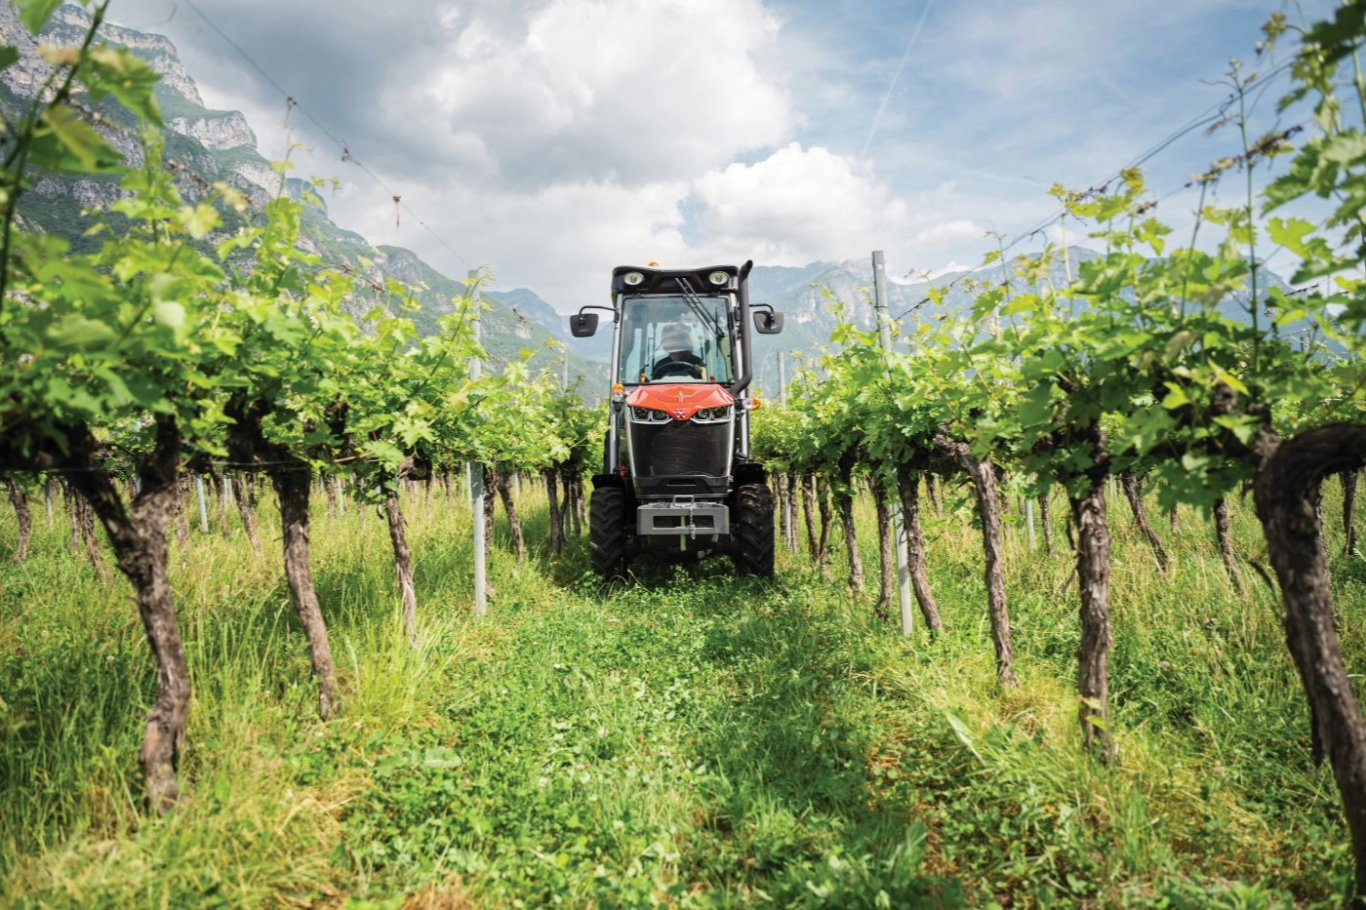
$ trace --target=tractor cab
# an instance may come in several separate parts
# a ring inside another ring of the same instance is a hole
[[[773,514],[766,473],[750,456],[749,412],[759,404],[749,393],[753,372],[753,330],[766,335],[781,331],[783,318],[768,305],[750,306],[746,281],[752,265],[718,266],[694,270],[667,270],[622,265],[612,272],[612,307],[589,307],[569,319],[576,337],[594,335],[599,319],[593,308],[613,313],[612,391],[602,471],[594,476],[590,508],[590,542],[595,570],[607,577],[623,575],[633,556],[696,557],[729,552],[742,574],[771,575],[773,567]]]

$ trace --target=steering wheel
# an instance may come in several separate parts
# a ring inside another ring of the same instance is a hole
[[[690,376],[697,376],[701,366],[684,361],[670,361],[657,368],[654,372],[654,378],[659,379],[665,376],[677,373],[685,373]]]

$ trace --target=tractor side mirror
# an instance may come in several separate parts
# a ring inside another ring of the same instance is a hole
[[[784,325],[784,315],[778,311],[768,310],[753,313],[753,319],[756,331],[762,334],[780,334]]]
[[[573,336],[579,338],[590,337],[594,335],[598,327],[599,317],[596,313],[580,313],[569,316],[570,329]]]

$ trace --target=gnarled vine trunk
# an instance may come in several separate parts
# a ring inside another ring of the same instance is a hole
[[[482,504],[486,546],[491,547],[494,539],[495,508],[497,494],[498,474],[492,469],[486,466],[482,468],[484,472],[483,499]]]
[[[858,547],[853,509],[853,493],[846,489],[840,489],[835,495],[840,521],[844,531],[846,554],[849,567],[849,583],[854,592],[862,593],[866,588],[864,571]]]
[[[1239,569],[1232,541],[1231,524],[1227,502],[1222,497],[1216,501],[1213,510],[1217,540],[1223,564],[1236,592],[1240,595],[1246,594],[1242,576]]]
[[[819,560],[818,535],[816,524],[816,480],[814,475],[807,474],[801,476],[801,492],[802,504],[809,556],[814,562]]]
[[[1343,495],[1343,519],[1345,539],[1345,555],[1351,556],[1357,550],[1357,537],[1354,519],[1354,510],[1359,470],[1355,469],[1339,473]]]
[[[818,546],[817,560],[822,576],[828,580],[830,576],[830,541],[833,525],[833,511],[831,499],[831,482],[827,478],[819,482],[817,490],[818,507],[821,525]]]
[[[985,574],[991,631],[996,658],[998,680],[1002,686],[1013,687],[1019,683],[1014,671],[1012,637],[1004,579],[1004,561],[1002,524],[994,469],[989,461],[979,462],[967,455],[970,464],[968,470],[978,502],[978,510],[982,528],[985,563]]]
[[[786,488],[783,508],[786,516],[786,538],[789,551],[795,553],[799,547],[797,527],[798,519],[797,497],[798,475],[794,473],[787,473],[786,478]]]
[[[497,491],[502,503],[512,534],[515,554],[519,561],[526,561],[526,548],[523,530],[512,492],[508,474],[499,471],[495,476],[498,478]]]
[[[66,486],[67,498],[67,505],[72,528],[70,547],[73,552],[79,553],[83,552],[87,560],[103,583],[110,580],[109,571],[100,548],[94,525],[95,514],[87,497],[82,491],[82,486],[69,479]]]
[[[265,400],[249,401],[235,395],[224,409],[233,422],[228,432],[228,449],[234,461],[245,463],[265,462],[277,497],[281,517],[283,560],[286,579],[297,614],[308,640],[313,671],[319,682],[319,714],[325,721],[340,712],[341,705],[327,631],[311,572],[310,499],[313,482],[312,466],[286,446],[267,440],[261,424],[274,405]],[[344,407],[332,416],[338,425],[343,421]]]
[[[931,473],[925,475],[926,493],[934,510],[937,517],[942,517],[943,513],[942,502],[938,490],[938,482],[937,477]]]
[[[562,476],[562,501],[557,505],[560,515],[562,529],[568,535],[572,529],[572,520],[573,478],[566,476]]]
[[[942,433],[935,436],[934,443],[938,456],[969,477],[977,503],[982,532],[985,565],[984,572],[992,639],[995,652],[998,682],[1004,687],[1013,687],[1019,684],[1013,666],[1013,647],[1007,599],[1004,582],[1004,558],[1002,524],[996,470],[990,460],[978,461],[966,443],[949,438]]]
[[[775,511],[775,520],[777,528],[777,537],[786,543],[788,528],[787,516],[783,504],[785,500],[786,479],[784,474],[774,473],[769,478],[770,492],[773,502],[777,503],[778,507]]]
[[[929,582],[924,540],[920,516],[919,491],[920,474],[900,465],[898,469],[899,489],[904,528],[907,544],[907,553],[913,591],[925,622],[932,636],[938,636],[944,628]]]
[[[77,501],[78,494],[74,486],[69,481],[63,481],[62,487],[63,497],[63,503],[67,513],[70,525],[70,533],[68,541],[69,550],[73,554],[79,554],[81,550],[81,529],[79,517],[79,507]]]
[[[1039,498],[1040,508],[1040,518],[1045,544],[1046,553],[1051,555],[1054,548],[1054,538],[1050,497],[1051,490],[1045,487]]]
[[[558,555],[562,550],[565,542],[562,513],[558,506],[558,483],[559,473],[557,469],[551,468],[543,472],[549,506],[550,536],[550,551],[552,555]]]
[[[334,716],[340,709],[335,670],[326,629],[311,572],[311,555],[309,501],[311,486],[311,469],[307,462],[297,461],[292,465],[272,469],[272,480],[279,500],[283,532],[283,550],[286,579],[309,644],[313,670],[319,681],[319,715],[325,720]]]
[[[18,538],[12,560],[16,563],[23,563],[28,558],[32,531],[32,520],[26,494],[22,487],[11,478],[7,476],[5,483],[9,500],[16,516],[18,533]]]
[[[1164,546],[1151,525],[1143,502],[1142,481],[1133,471],[1123,471],[1120,476],[1121,485],[1138,527],[1148,543],[1162,572],[1166,573],[1170,567],[1170,558]]]
[[[129,506],[125,504],[112,477],[89,456],[97,444],[88,436],[74,440],[69,483],[104,525],[119,568],[134,588],[139,613],[157,669],[157,694],[148,716],[139,758],[147,800],[154,811],[167,812],[180,798],[176,772],[184,741],[191,694],[188,669],[167,574],[168,551],[167,527],[174,510],[180,437],[174,419],[158,417],[153,451],[139,467],[139,487]]]
[[[875,469],[870,478],[870,490],[874,501],[879,541],[879,596],[875,608],[876,616],[885,621],[890,619],[892,594],[897,586],[895,552],[895,540],[886,486],[879,471]]]
[[[572,520],[573,533],[577,536],[583,535],[583,527],[586,523],[586,511],[582,478],[576,475],[571,485],[572,499]]]
[[[189,517],[187,504],[189,495],[190,484],[188,476],[182,473],[176,481],[175,495],[173,505],[173,518],[177,543],[180,546],[184,546],[188,543],[189,531]]]
[[[866,589],[864,569],[858,547],[854,515],[854,480],[852,473],[854,462],[853,456],[848,454],[840,459],[841,481],[834,492],[836,504],[844,534],[846,553],[849,569],[849,583],[855,594],[860,594]]]
[[[1312,430],[1285,442],[1268,437],[1259,442],[1258,453],[1263,459],[1253,488],[1256,510],[1266,538],[1269,557],[1281,588],[1287,644],[1299,672],[1309,703],[1315,760],[1328,756],[1341,795],[1356,863],[1356,906],[1366,902],[1366,727],[1335,629],[1328,563],[1320,543],[1321,536],[1313,501],[1324,477],[1339,471],[1358,469],[1366,462],[1366,426],[1341,424]]]
[[[233,486],[238,510],[247,536],[255,554],[261,556],[262,550],[256,514],[256,487],[255,478],[238,474],[233,478]]]
[[[385,510],[391,542],[395,560],[396,579],[401,598],[405,633],[412,647],[416,647],[418,642],[416,619],[417,606],[414,579],[412,555],[407,539],[405,522],[396,488],[391,485],[386,487]]]
[[[1113,741],[1108,728],[1108,661],[1111,644],[1110,577],[1110,543],[1104,483],[1097,479],[1084,497],[1068,497],[1077,529],[1076,571],[1080,594],[1081,637],[1078,672],[1079,712],[1084,744],[1108,761],[1113,756]]]

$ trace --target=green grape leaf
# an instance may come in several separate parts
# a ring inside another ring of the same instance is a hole
[[[106,323],[97,321],[79,315],[75,315],[61,321],[48,332],[49,338],[53,345],[60,348],[93,347],[113,342],[118,336],[114,329]]]
[[[67,105],[54,105],[45,112],[35,133],[30,150],[31,161],[37,167],[55,173],[78,174],[105,174],[118,173],[124,170],[121,157],[95,130],[83,121],[77,111]]]
[[[160,77],[150,64],[127,49],[103,46],[92,48],[88,54],[89,69],[84,73],[84,81],[97,97],[105,93],[111,94],[125,107],[136,115],[139,119],[157,126],[163,126],[163,118],[154,91]]]
[[[37,36],[52,15],[61,4],[62,0],[14,0],[15,5],[18,9],[21,21],[25,27],[32,35]]]

